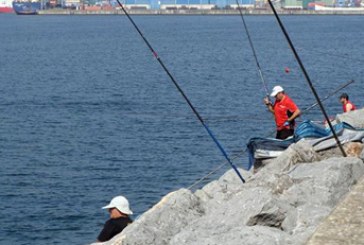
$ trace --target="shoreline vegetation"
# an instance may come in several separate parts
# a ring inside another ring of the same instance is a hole
[[[128,13],[132,15],[239,15],[239,11],[236,9],[215,9],[211,10],[191,9],[128,9]],[[99,10],[95,11],[85,10],[58,9],[57,9],[49,9],[45,10],[41,10],[37,13],[40,15],[124,15],[123,11],[115,9],[111,10]],[[311,10],[293,10],[281,9],[277,10],[278,14],[283,15],[364,15],[364,9],[359,11],[343,10],[323,10],[319,11]],[[273,12],[269,9],[245,9],[242,10],[244,15],[273,15]]]

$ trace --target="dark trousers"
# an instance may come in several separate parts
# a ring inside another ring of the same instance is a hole
[[[277,130],[276,139],[280,139],[282,140],[288,138],[288,137],[293,135],[294,133],[294,129],[284,129],[280,130]]]

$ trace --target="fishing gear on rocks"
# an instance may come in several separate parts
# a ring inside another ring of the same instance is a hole
[[[137,31],[157,60],[169,77],[177,89],[188,104],[189,106],[192,110],[195,115],[201,123],[217,146],[225,158],[229,163],[236,173],[242,182],[245,183],[245,181],[235,165],[234,165],[230,159],[222,146],[208,127],[189,99],[184,92],[175,79],[156,52],[133,20],[119,0],[117,0],[118,3],[124,13],[129,20]]]

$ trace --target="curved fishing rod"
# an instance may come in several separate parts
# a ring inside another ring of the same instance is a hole
[[[270,0],[267,1],[272,9],[278,23],[292,51],[302,71],[311,90],[314,95],[321,110],[326,120],[335,139],[337,144],[341,151],[343,156],[345,157],[347,156],[342,146],[334,129],[327,114],[325,109],[322,104],[318,95],[304,66],[297,52],[296,51],[294,46],[286,30],[277,13],[275,8]]]
[[[337,93],[339,91],[346,87],[355,82],[355,80],[349,80],[348,82],[343,85],[339,87],[335,90],[330,93],[325,97],[322,100],[321,98],[321,102],[323,102],[333,95]],[[301,114],[303,114],[310,110],[318,105],[318,102],[317,102],[313,104],[302,111]]]
[[[259,75],[266,93],[266,96],[269,97],[269,94],[265,79],[264,78],[256,53],[255,48],[252,41],[246,22],[239,3],[239,0],[236,0],[236,1],[239,11],[244,27],[246,33],[248,38],[249,43],[253,53],[258,70]]]
[[[255,121],[271,121],[271,119],[265,119],[257,117],[251,117],[247,118],[239,116],[229,116],[227,117],[218,117],[208,118],[204,118],[205,121],[238,121],[242,120]],[[355,82],[355,80],[349,80],[349,81],[341,85],[331,92],[321,100],[321,102],[327,101],[326,100],[351,84]],[[318,105],[318,103],[316,102],[314,103],[302,110],[300,116],[301,116],[309,111]],[[295,120],[298,121],[300,120]]]
[[[120,0],[117,0],[117,1],[119,5],[122,9],[124,13],[137,31],[157,60],[169,77],[177,89],[188,104],[192,110],[195,115],[201,123],[215,143],[225,158],[229,163],[236,173],[242,182],[245,183],[244,179],[241,175],[237,168],[232,162],[230,159],[222,146],[208,127],[202,118],[193,105],[184,92],[177,82],[174,77],[167,68],[161,59],[148,41],[144,36],[143,34],[129,14],[124,7],[120,2]]]

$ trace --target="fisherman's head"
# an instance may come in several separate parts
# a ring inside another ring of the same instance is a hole
[[[270,95],[271,97],[275,97],[277,100],[281,100],[283,98],[284,94],[284,89],[280,86],[275,86],[272,90],[272,91]]]
[[[113,198],[108,205],[103,207],[102,209],[108,209],[108,210],[110,214],[110,218],[115,219],[124,216],[132,215],[133,213],[130,209],[128,200],[123,196],[117,196]]]
[[[349,97],[347,93],[342,93],[344,94],[341,94],[340,98],[340,102],[343,104],[346,104],[349,99]]]

